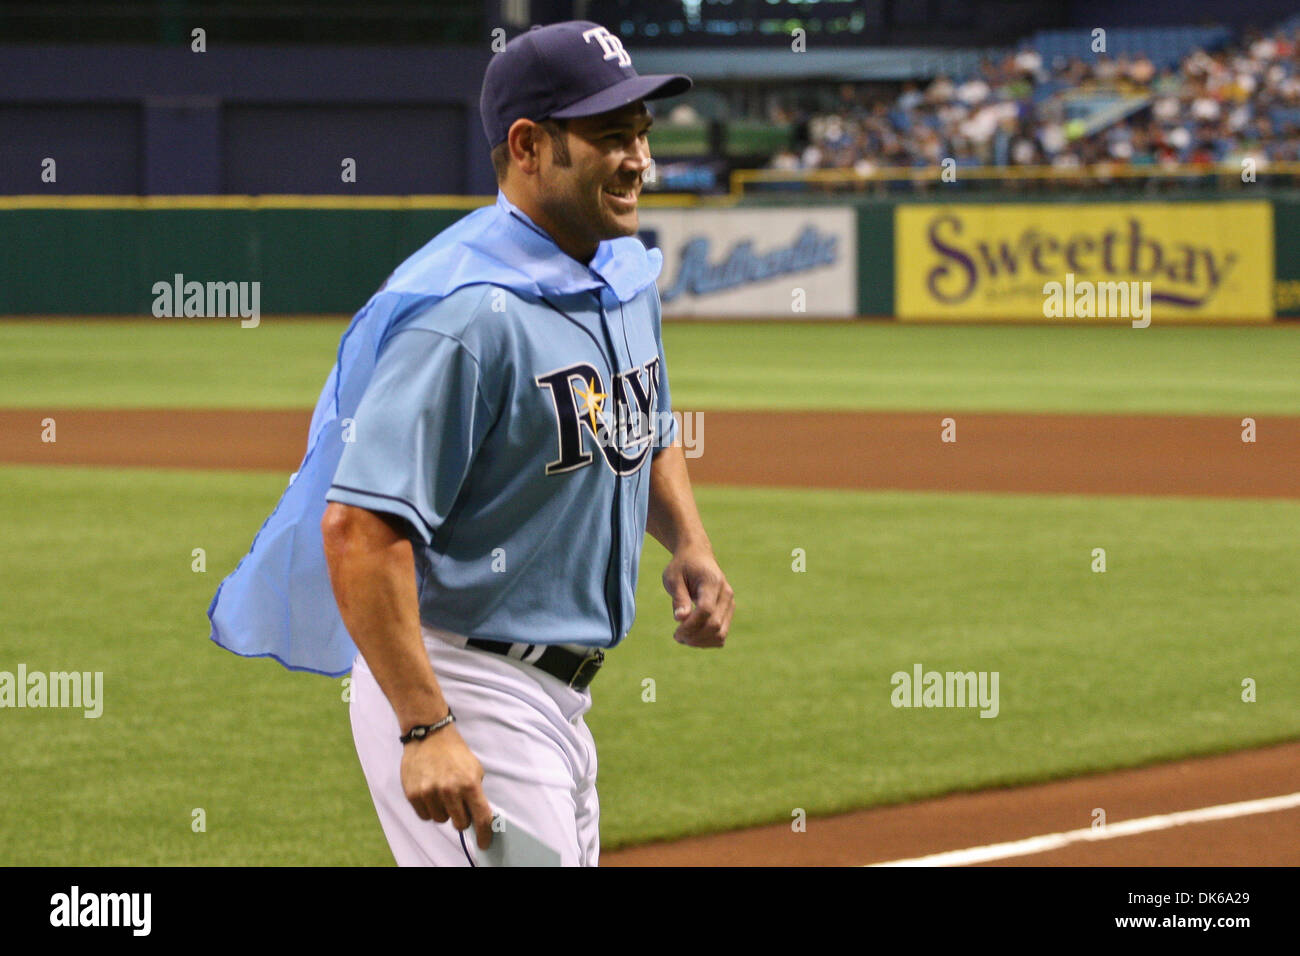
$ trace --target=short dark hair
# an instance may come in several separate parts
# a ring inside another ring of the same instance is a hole
[[[568,119],[546,119],[537,123],[551,139],[556,164],[560,166],[569,166],[571,161],[565,134],[568,127]],[[509,167],[510,157],[508,141],[504,141],[491,150],[491,160],[498,184],[504,181]]]

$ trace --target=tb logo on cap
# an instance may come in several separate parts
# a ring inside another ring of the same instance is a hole
[[[617,59],[618,66],[627,66],[631,64],[631,59],[618,36],[611,34],[604,26],[597,26],[582,33],[582,37],[586,43],[590,44],[594,36],[604,52],[603,60]]]

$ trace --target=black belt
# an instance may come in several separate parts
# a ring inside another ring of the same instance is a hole
[[[557,678],[572,688],[581,690],[587,687],[595,677],[605,658],[604,649],[592,648],[584,653],[578,653],[557,645],[548,645],[536,660],[524,661]],[[509,651],[520,645],[490,640],[469,638],[466,642],[466,646],[521,660]],[[526,645],[525,657],[537,645]]]

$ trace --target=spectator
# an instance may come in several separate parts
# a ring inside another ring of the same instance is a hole
[[[964,164],[981,163],[999,166],[1048,164],[1068,168],[1094,163],[1121,165],[1239,162],[1243,157],[1276,162],[1300,160],[1300,31],[1291,36],[1278,32],[1244,37],[1240,43],[1215,52],[1194,49],[1175,68],[1159,67],[1146,53],[1055,60],[1048,66],[1039,52],[1029,48],[983,61],[967,76],[938,75],[926,86],[908,81],[893,102],[848,83],[839,86],[833,109],[810,118],[801,154],[785,149],[770,162],[774,168],[851,168],[864,175],[877,168],[937,165],[950,156]],[[1098,130],[1066,105],[1066,96],[1083,89],[1118,103],[1127,97],[1143,101],[1141,108]]]

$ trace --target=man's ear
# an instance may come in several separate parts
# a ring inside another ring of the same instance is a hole
[[[540,167],[540,152],[545,134],[537,124],[530,120],[522,118],[513,122],[508,131],[507,142],[513,160],[524,173],[531,174],[536,173]]]

